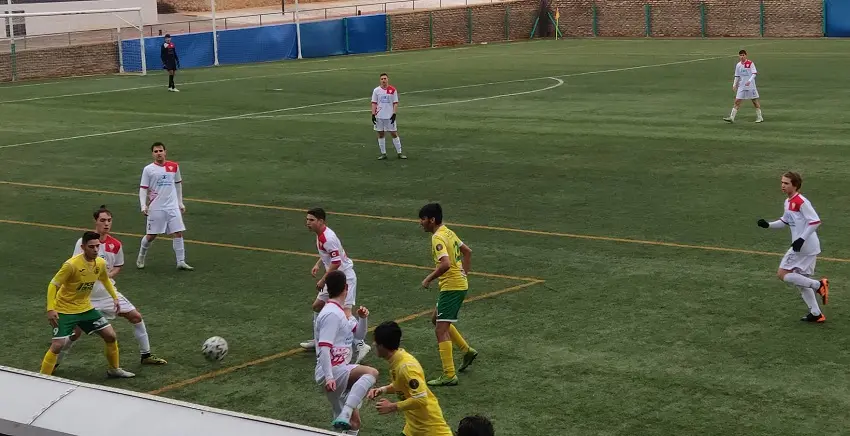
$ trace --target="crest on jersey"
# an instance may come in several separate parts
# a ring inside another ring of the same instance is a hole
[[[112,243],[108,244],[107,245],[107,246],[109,250],[113,250],[114,248],[114,244],[110,244]]]
[[[414,379],[411,379],[409,382],[409,386],[410,388],[415,390],[416,389],[419,387],[419,383],[418,380]]]
[[[441,244],[437,244],[436,249],[437,251],[441,251],[443,248],[443,246]]]
[[[748,60],[744,62],[743,66],[746,68],[750,68],[752,64],[752,61]]]

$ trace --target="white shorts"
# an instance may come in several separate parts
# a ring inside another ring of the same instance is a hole
[[[759,98],[759,94],[756,87],[753,86],[749,88],[739,87],[736,95],[736,99],[743,100],[750,100]]]
[[[357,278],[354,270],[345,271],[346,278],[346,282],[348,286],[348,294],[345,301],[344,307],[349,309],[354,308],[356,303],[357,283]],[[329,295],[327,291],[327,286],[325,286],[318,294],[317,298],[325,302],[329,301]]]
[[[178,232],[182,232],[186,230],[186,228],[182,219],[182,212],[178,209],[169,210],[149,211],[147,218],[146,234],[172,234]]]
[[[397,132],[397,127],[395,122],[391,122],[391,120],[387,119],[377,118],[374,128],[375,131],[392,132]]]
[[[789,270],[807,276],[814,274],[817,255],[804,255],[798,252],[794,252],[790,247],[781,261],[779,268]]]
[[[110,298],[103,299],[93,299],[91,302],[95,309],[99,311],[103,316],[109,320],[115,319],[117,315],[114,309],[114,301]],[[119,303],[119,309],[118,314],[127,313],[137,309],[122,293],[116,291]]]
[[[348,385],[350,373],[359,365],[350,364],[333,367],[333,373],[336,384],[336,389],[332,392],[325,391],[325,379],[316,380],[318,384],[325,393],[333,409],[333,418],[337,417],[342,411],[349,393]]]

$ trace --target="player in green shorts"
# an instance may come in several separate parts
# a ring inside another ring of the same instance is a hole
[[[130,378],[136,375],[120,368],[119,363],[119,350],[115,331],[106,319],[91,304],[90,295],[95,283],[100,280],[114,301],[116,312],[118,311],[119,301],[114,287],[109,279],[105,260],[98,256],[100,244],[98,232],[84,232],[82,240],[82,253],[65,261],[48,286],[47,297],[47,318],[53,329],[53,338],[49,349],[43,359],[41,366],[41,374],[51,375],[56,365],[59,354],[66,342],[77,327],[89,334],[96,333],[104,339],[108,363],[107,376],[117,378]]]
[[[458,378],[455,371],[452,345],[457,346],[464,355],[463,362],[458,371],[462,372],[472,363],[479,353],[469,346],[454,325],[458,320],[459,312],[468,291],[467,273],[471,270],[471,249],[461,241],[457,235],[442,223],[443,214],[441,206],[437,203],[431,203],[422,207],[419,213],[420,224],[425,231],[432,234],[431,243],[433,258],[437,267],[422,281],[422,286],[427,289],[433,280],[439,278],[440,293],[432,319],[435,328],[443,370],[442,376],[426,383],[431,386],[452,386],[458,384]]]

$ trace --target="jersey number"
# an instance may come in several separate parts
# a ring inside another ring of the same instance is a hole
[[[454,242],[454,250],[455,260],[458,265],[462,265],[462,257],[460,248],[460,244],[458,242]]]

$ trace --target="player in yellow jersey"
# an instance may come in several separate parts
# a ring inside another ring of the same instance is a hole
[[[374,335],[375,346],[378,356],[388,361],[390,366],[391,381],[389,385],[369,390],[368,399],[376,399],[379,395],[397,393],[401,400],[395,403],[383,398],[377,402],[376,408],[379,414],[387,414],[399,411],[403,412],[405,420],[403,435],[408,436],[453,436],[452,432],[444,418],[438,400],[424,382],[424,371],[416,358],[400,347],[402,332],[398,324],[393,321],[387,321],[375,328]]]
[[[51,375],[56,365],[59,354],[77,326],[87,334],[96,333],[103,338],[108,363],[107,376],[115,378],[130,378],[136,375],[119,367],[119,350],[115,331],[106,319],[91,304],[90,295],[96,282],[100,281],[114,301],[115,311],[119,311],[119,301],[114,287],[109,278],[105,260],[99,257],[100,234],[89,231],[84,233],[81,247],[83,252],[67,260],[53,278],[48,286],[47,295],[47,318],[53,329],[53,337],[50,348],[45,355],[41,367],[41,373]]]
[[[442,223],[443,211],[439,203],[431,203],[422,207],[419,213],[420,224],[425,231],[432,234],[431,246],[433,258],[436,265],[435,270],[426,277],[421,284],[426,290],[434,279],[439,278],[440,295],[432,318],[434,324],[443,370],[442,375],[436,379],[428,381],[429,386],[453,386],[459,384],[455,370],[452,345],[457,346],[464,355],[463,362],[458,371],[462,373],[475,359],[479,353],[469,346],[454,325],[457,321],[459,312],[468,291],[467,273],[471,270],[471,260],[472,250],[460,240],[456,234]]]

